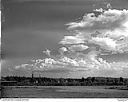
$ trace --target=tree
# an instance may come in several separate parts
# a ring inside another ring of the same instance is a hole
[[[123,78],[121,76],[120,78],[120,82],[123,82]]]
[[[93,83],[95,81],[95,77],[92,77],[91,80]]]

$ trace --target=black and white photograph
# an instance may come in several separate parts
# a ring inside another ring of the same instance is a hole
[[[44,99],[59,98],[63,99],[67,98],[72,99],[80,98],[84,99],[91,98],[101,98],[99,99],[108,98],[106,99],[115,98],[128,98],[128,0],[1,0],[1,10],[0,12],[1,16],[0,20],[1,24],[0,27],[1,31],[0,38],[1,43],[0,44],[1,49],[0,51],[1,55],[0,80],[0,98],[39,98]]]

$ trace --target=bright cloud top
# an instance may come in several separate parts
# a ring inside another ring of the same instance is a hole
[[[106,50],[110,52],[119,53],[123,53],[128,51],[127,48],[128,50],[128,10],[121,10],[111,9],[105,10],[101,9],[97,9],[93,11],[95,12],[93,13],[89,13],[84,15],[82,20],[81,21],[73,22],[66,24],[70,27],[68,27],[69,30],[73,30],[79,32],[78,34],[76,33],[76,39],[69,40],[72,42],[72,45],[74,41],[76,45],[76,42],[83,43],[83,42],[88,45],[91,44],[97,45],[102,49]],[[61,42],[61,44],[67,44],[62,42],[66,42],[69,37],[65,36],[65,37]],[[78,35],[79,37],[79,39],[77,39]],[[73,35],[72,37],[74,37]]]
[[[98,9],[100,10],[95,10],[95,13],[89,13],[84,15],[82,20],[79,22],[73,22],[66,24],[69,26],[68,29],[85,28],[83,29],[90,28],[97,29],[101,30],[100,29],[104,30],[108,29],[109,30],[114,30],[118,28],[120,28],[120,30],[123,29],[123,31],[127,31],[126,27],[127,28],[128,28],[127,26],[128,14],[128,10],[120,10],[112,9],[106,10]],[[100,14],[96,15],[96,13],[97,12]],[[128,34],[127,35],[128,37]]]
[[[81,44],[79,45],[73,45],[69,47],[69,50],[73,52],[78,51],[83,51],[89,48],[88,47],[88,46]]]
[[[84,39],[79,36],[65,36],[64,39],[63,38],[60,42],[60,44],[79,44],[84,43]]]

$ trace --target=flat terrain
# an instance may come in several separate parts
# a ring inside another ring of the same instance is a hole
[[[2,89],[2,97],[14,97],[12,98],[16,97],[29,98],[35,98],[33,97],[40,98],[122,98],[120,97],[124,98],[128,98],[128,90],[111,89],[108,89],[113,86],[11,86],[8,87],[4,87],[4,89]]]

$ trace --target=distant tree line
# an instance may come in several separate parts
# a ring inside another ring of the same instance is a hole
[[[35,85],[40,86],[93,86],[108,85],[128,85],[128,78],[121,78],[123,77],[118,78],[104,77],[90,77],[86,78],[82,77],[81,79],[63,78],[54,78],[38,77],[24,77],[12,76],[8,76],[6,77],[2,77],[1,80],[1,85],[6,86],[14,85],[19,86],[24,86],[28,85],[31,86]]]

